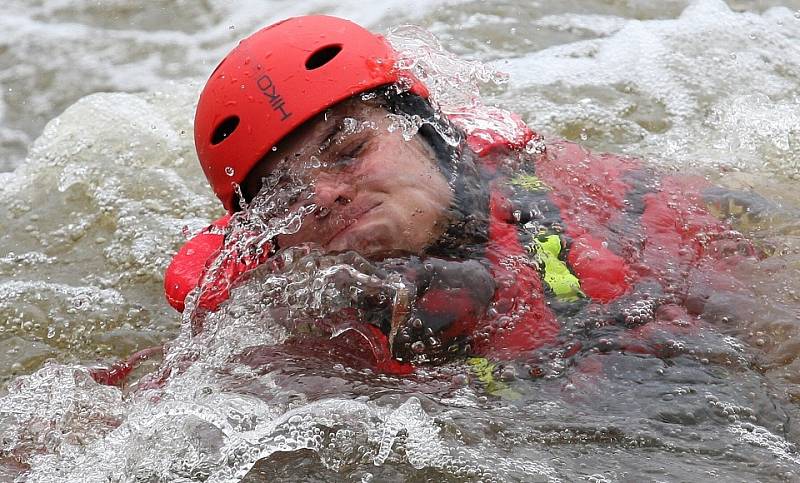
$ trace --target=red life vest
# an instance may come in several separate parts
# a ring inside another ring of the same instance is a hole
[[[625,198],[635,187],[625,180],[625,175],[642,168],[638,160],[614,155],[593,155],[577,144],[562,141],[550,144],[535,162],[536,175],[551,188],[551,200],[559,209],[566,235],[573,240],[566,258],[571,270],[579,279],[582,292],[594,302],[602,304],[610,302],[625,294],[640,278],[657,278],[670,266],[690,266],[705,257],[707,249],[698,240],[698,232],[719,233],[727,228],[701,207],[700,192],[709,185],[700,178],[662,177],[660,189],[641,196],[640,235],[647,239],[643,246],[633,247],[636,263],[631,265],[622,254],[613,252],[608,242],[618,237],[614,227],[625,222],[626,208],[631,201]],[[496,283],[493,305],[493,319],[506,318],[502,325],[482,314],[477,320],[466,299],[462,305],[451,293],[447,300],[438,300],[436,294],[427,294],[419,301],[436,309],[455,311],[459,330],[476,330],[473,351],[492,358],[505,359],[555,342],[560,328],[555,315],[548,305],[540,272],[525,258],[530,256],[519,236],[519,225],[499,179],[491,190],[489,209],[489,240],[486,252]],[[187,294],[199,284],[209,264],[220,251],[225,237],[218,232],[228,224],[231,216],[225,216],[184,245],[172,261],[165,275],[165,290],[168,302],[182,312]],[[523,149],[538,138],[519,117],[502,110],[490,109],[483,115],[504,124],[500,131],[471,127],[469,119],[455,115],[450,119],[468,133],[468,146],[478,154],[486,170],[496,170],[496,159],[511,151]],[[224,280],[211,281],[218,285],[201,296],[197,305],[206,310],[215,310],[229,295],[230,284],[264,260],[230,262],[223,270]],[[375,327],[364,323],[379,366],[389,372],[408,372],[410,366],[398,363],[391,358],[385,336]]]

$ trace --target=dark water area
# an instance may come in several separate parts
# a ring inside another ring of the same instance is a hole
[[[404,413],[423,415],[423,421],[403,419],[383,429],[381,449],[390,436],[393,453],[378,469],[374,465],[375,443],[368,440],[368,421],[316,426],[315,434],[322,438],[313,451],[279,452],[259,462],[245,481],[264,479],[286,481],[372,477],[391,481],[441,479],[445,481],[482,480],[538,481],[592,479],[599,481],[623,481],[643,479],[694,481],[723,478],[733,481],[791,481],[797,465],[792,444],[796,409],[780,399],[778,390],[747,359],[746,353],[709,327],[700,337],[672,340],[683,349],[669,357],[627,354],[611,350],[587,349],[570,358],[561,373],[535,378],[525,375],[521,367],[510,364],[496,372],[507,376],[490,385],[482,383],[461,363],[429,369],[412,377],[392,378],[340,367],[330,369],[330,355],[280,353],[258,358],[260,368],[270,359],[269,370],[282,388],[300,391],[306,405],[338,396],[380,407],[402,407]],[[275,393],[247,382],[227,381],[234,390],[277,402]],[[355,438],[342,446],[340,432]],[[292,394],[277,396],[286,405]]]

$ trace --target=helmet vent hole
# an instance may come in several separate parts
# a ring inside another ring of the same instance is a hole
[[[306,61],[305,66],[307,70],[314,70],[328,63],[341,52],[342,46],[338,44],[333,45],[329,45],[321,48],[312,53]]]
[[[226,118],[216,127],[212,135],[211,142],[212,145],[216,145],[222,142],[232,134],[238,126],[240,121],[239,117],[234,115]]]

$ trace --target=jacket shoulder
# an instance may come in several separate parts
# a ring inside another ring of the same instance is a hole
[[[226,215],[213,223],[191,239],[183,246],[173,258],[165,273],[164,284],[165,295],[170,305],[181,313],[184,309],[186,296],[199,284],[201,278],[205,271],[209,261],[219,252],[224,240],[224,235],[220,233],[229,223],[230,215]]]

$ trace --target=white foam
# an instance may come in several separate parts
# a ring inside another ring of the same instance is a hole
[[[599,36],[608,36],[622,29],[628,22],[628,20],[617,16],[592,14],[583,15],[577,14],[561,14],[557,15],[547,15],[540,18],[534,23],[538,26],[551,29],[558,31],[574,31],[585,32]]]
[[[119,0],[105,2],[48,0],[32,5],[28,2],[12,0],[4,3],[0,24],[3,35],[0,41],[0,122],[0,172],[12,169],[21,163],[29,144],[40,132],[45,123],[81,97],[99,91],[149,91],[166,81],[188,78],[205,79],[213,67],[240,38],[274,21],[311,12],[331,14],[351,19],[371,28],[386,27],[383,23],[418,19],[445,1],[393,0],[363,8],[363,3],[354,0],[297,2],[246,0],[161,4],[141,3]]]
[[[788,8],[775,7],[762,14],[732,11],[722,0],[696,0],[676,19],[654,20],[628,20],[605,29],[607,34],[600,38],[560,45],[497,62],[497,67],[511,72],[510,89],[502,98],[520,100],[533,127],[557,133],[569,131],[571,125],[583,125],[595,138],[589,140],[599,146],[643,155],[670,163],[700,162],[732,165],[754,169],[770,169],[791,174],[797,170],[797,144],[786,145],[787,134],[796,131],[796,80],[800,72],[800,22]],[[562,28],[584,28],[587,18],[579,15],[558,16]],[[713,148],[733,135],[743,137],[748,149]],[[756,119],[737,125],[737,114],[730,112],[732,104],[742,113],[762,112]],[[655,111],[648,117],[651,126],[643,122],[636,114],[649,109]],[[553,98],[579,96],[584,93],[584,100],[560,102]],[[765,161],[764,152],[772,153]]]

